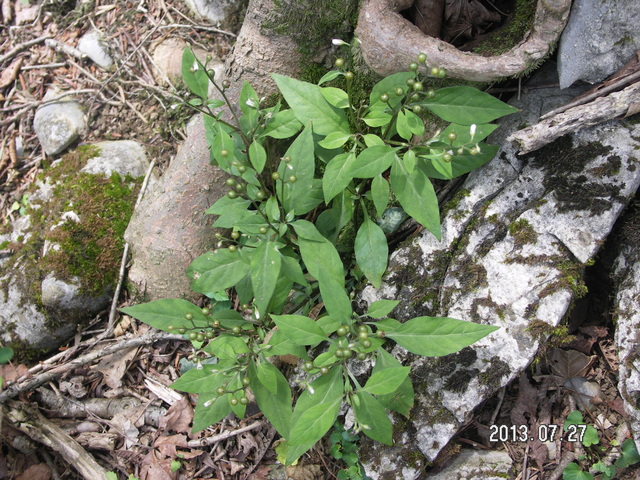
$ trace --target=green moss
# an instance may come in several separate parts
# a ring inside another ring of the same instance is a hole
[[[497,357],[494,357],[490,360],[489,367],[478,375],[478,379],[481,384],[487,386],[491,391],[495,390],[501,386],[501,381],[502,377],[507,376],[511,373],[511,368],[506,362]]]
[[[505,25],[487,34],[486,39],[472,51],[485,56],[494,56],[499,55],[508,51],[522,41],[523,39],[532,28],[536,12],[537,0],[517,0],[515,4],[515,9],[510,15]]]
[[[514,222],[509,225],[508,230],[510,234],[514,239],[515,246],[519,247],[526,244],[535,244],[537,240],[537,234],[529,222],[525,219],[521,219]]]

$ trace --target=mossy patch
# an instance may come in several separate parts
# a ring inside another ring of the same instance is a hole
[[[514,222],[509,225],[508,230],[510,234],[514,240],[515,246],[519,247],[528,244],[535,244],[537,240],[537,234],[529,222],[525,219],[521,219]]]
[[[532,28],[534,21],[537,4],[537,0],[516,0],[514,11],[509,13],[508,18],[504,25],[491,32],[486,35],[481,43],[473,49],[474,53],[486,56],[496,56],[505,53],[522,41],[524,37]]]

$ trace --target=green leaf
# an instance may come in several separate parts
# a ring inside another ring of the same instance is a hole
[[[322,181],[322,185],[325,203],[329,203],[332,199],[347,187],[353,178],[349,171],[352,164],[356,161],[356,157],[353,153],[347,152],[336,156],[327,164]]]
[[[328,82],[337,78],[344,75],[343,72],[334,70],[335,71],[330,71],[328,72],[319,80],[318,85]]]
[[[214,312],[212,315],[212,320],[218,320],[222,326],[229,329],[235,326],[246,326],[251,324],[244,319],[244,318],[240,313],[234,310],[226,309],[225,309]]]
[[[354,249],[357,263],[364,273],[367,278],[375,288],[380,288],[381,284],[381,279],[387,267],[388,247],[387,241],[384,233],[380,227],[368,218],[365,218],[356,235]]]
[[[249,150],[249,155],[250,161],[252,165],[255,169],[258,174],[262,173],[267,159],[267,155],[265,150],[261,144],[255,139],[251,144]]]
[[[562,475],[563,480],[593,480],[594,477],[588,472],[583,472],[580,468],[576,463],[572,462],[567,465],[563,471],[563,477]]]
[[[208,252],[196,258],[190,265],[187,270],[187,274],[192,280],[192,289],[197,292],[203,293],[214,292],[220,292],[237,284],[251,269],[250,265],[244,262],[238,252],[231,252],[225,248],[223,249],[218,249],[214,252]]]
[[[294,282],[304,286],[309,285],[304,275],[301,267],[299,263],[298,259],[284,255],[282,257],[282,274],[289,279]]]
[[[382,177],[382,175],[377,175],[379,176],[374,177],[371,185],[371,193],[373,202],[378,216],[381,217],[387,207],[389,200],[389,196],[390,188],[387,180]]]
[[[258,109],[260,101],[257,94],[249,82],[245,81],[241,90],[239,101],[239,106],[241,110],[244,115],[252,115]]]
[[[408,214],[431,232],[439,241],[440,237],[440,222],[438,202],[434,189],[428,178],[420,168],[417,169],[410,175],[402,161],[396,155],[391,171],[390,179],[393,192],[406,212]]]
[[[342,371],[341,367],[333,367],[328,374],[316,379],[301,395],[296,404],[292,417],[292,426],[289,441],[290,448],[287,454],[287,463],[290,464],[312,447],[322,438],[335,422],[341,406],[344,390]]]
[[[396,156],[394,148],[385,145],[383,146],[376,146],[370,147],[362,151],[357,157],[356,162],[351,163],[348,174],[355,178],[372,178],[380,174],[389,168]]]
[[[266,350],[266,356],[281,355],[285,355],[289,354],[304,359],[308,358],[305,347],[294,343],[280,330],[276,329],[270,339],[268,343],[271,347],[270,349]]]
[[[236,216],[246,212],[249,205],[251,205],[251,201],[240,197],[232,199],[225,195],[224,195],[205,211],[206,214],[224,215],[226,214]],[[222,228],[231,228],[231,226]]]
[[[159,330],[168,331],[168,326],[193,328],[194,325],[203,327],[207,325],[207,320],[201,312],[201,308],[184,299],[162,299],[151,302],[119,309],[124,313],[144,322]],[[189,321],[184,318],[187,313],[193,314],[193,320]]]
[[[366,146],[369,147],[380,145],[385,145],[384,139],[383,141],[379,136],[372,134],[366,134],[362,136]]]
[[[256,249],[251,259],[251,280],[257,308],[263,317],[267,312],[269,303],[274,293],[277,281],[280,274],[282,257],[277,248],[275,242],[264,240]]]
[[[325,87],[321,89],[321,93],[327,102],[337,108],[343,109],[349,107],[349,101],[347,93],[341,89],[333,87]]]
[[[222,334],[217,337],[208,344],[207,351],[208,351],[220,359],[235,359],[239,355],[250,352],[249,348],[242,338],[226,334]]]
[[[385,126],[389,124],[393,117],[389,114],[383,111],[379,110],[374,110],[367,113],[363,119],[366,124],[371,127],[381,127]]]
[[[570,413],[565,420],[564,427],[565,432],[569,431],[569,426],[576,425],[579,427],[574,433],[584,446],[587,447],[598,444],[600,441],[598,432],[592,425],[586,425],[580,412],[576,410]],[[579,437],[583,434],[582,438]],[[582,429],[586,426],[586,429]]]
[[[409,418],[410,411],[414,403],[414,390],[410,378],[407,377],[398,388],[395,392],[385,395],[378,395],[377,399],[380,401],[385,408],[395,411]],[[398,367],[402,366],[400,362],[394,357],[383,349],[381,348],[376,352],[378,353],[372,373],[372,375],[384,369]]]
[[[343,323],[335,319],[328,315],[326,315],[321,317],[316,320],[316,324],[321,327],[325,334],[328,335],[334,333],[341,325]]]
[[[194,433],[205,429],[217,423],[226,417],[232,410],[226,395],[219,396],[214,392],[209,394],[203,394],[199,395],[194,414],[192,430]]]
[[[303,124],[312,123],[314,131],[320,134],[327,135],[335,131],[341,131],[345,133],[350,133],[349,126],[346,116],[343,110],[335,108],[324,99],[319,86],[305,82],[275,74],[272,77],[289,105],[294,112],[299,121]]]
[[[289,437],[292,409],[292,397],[290,388],[288,382],[281,372],[268,361],[262,362],[265,368],[271,370],[276,378],[277,390],[274,394],[265,386],[260,377],[256,372],[256,368],[254,364],[249,368],[248,375],[251,381],[251,387],[253,391],[258,405],[261,411],[281,436],[285,438]]]
[[[463,125],[480,124],[488,123],[498,118],[518,111],[519,110],[499,100],[491,95],[469,86],[448,87],[437,90],[434,97],[423,102],[426,107],[445,121]]]
[[[182,62],[182,75],[185,82],[192,92],[206,101],[208,93],[209,80],[204,69],[204,66],[199,62],[190,48],[186,47],[183,51]]]
[[[302,123],[296,118],[295,113],[291,110],[285,110],[277,113],[270,119],[265,129],[264,134],[273,138],[280,139],[289,138],[299,132],[302,127]]]
[[[421,164],[421,168],[428,177],[446,180],[458,177],[480,167],[494,158],[499,148],[498,146],[486,145],[482,144],[480,154],[472,155],[467,151],[462,154],[454,153],[453,159],[448,165],[446,174],[429,160]]]
[[[230,172],[230,166],[235,157],[235,146],[231,137],[224,129],[222,125],[218,121],[213,128],[213,135],[215,135],[211,143],[210,142],[211,148],[210,154],[216,164],[226,172]],[[224,156],[223,154],[226,149],[228,155]]]
[[[333,132],[326,136],[324,140],[317,143],[324,148],[330,149],[342,147],[351,137],[352,135],[341,132]]]
[[[386,332],[386,337],[391,339],[407,350],[418,355],[433,357],[441,356],[457,352],[481,339],[499,328],[489,325],[483,325],[444,317],[440,318],[423,316],[412,319],[405,323],[395,330]]]
[[[303,346],[310,345],[315,345],[323,341],[328,340],[327,336],[320,326],[314,321],[307,317],[298,315],[272,315],[271,317],[280,330],[287,336],[292,343]]]
[[[470,144],[478,144],[490,135],[494,131],[499,127],[495,124],[476,124],[475,133],[472,139],[471,134],[470,125],[462,125],[451,123],[442,131],[438,138],[443,142],[450,143],[453,148],[457,148],[462,146],[466,146]],[[456,134],[456,139],[452,142],[448,141],[448,136],[451,132]]]
[[[615,465],[620,468],[625,468],[629,466],[640,462],[640,456],[636,446],[634,440],[630,439],[626,439],[622,445],[622,454],[620,458],[616,460]]]
[[[301,255],[307,269],[312,276],[317,279],[319,278],[319,265],[322,265],[333,278],[342,286],[344,286],[344,268],[340,257],[334,245],[321,235],[313,224],[305,220],[298,220],[291,224],[294,228],[298,236],[298,241]]]
[[[362,389],[374,395],[379,395],[390,394],[396,391],[400,386],[408,377],[410,371],[410,367],[390,367],[373,373]]]
[[[320,264],[318,267],[318,277],[320,293],[326,309],[330,316],[335,319],[344,323],[349,323],[353,311],[349,297],[343,286],[345,284],[339,282]]]
[[[409,141],[413,138],[413,134],[408,124],[407,118],[403,110],[398,112],[396,120],[396,128],[399,135],[406,140]]]
[[[215,391],[224,381],[224,377],[220,374],[218,365],[200,365],[201,368],[196,367],[191,369],[186,372],[171,385],[173,389],[189,393],[205,393]]]
[[[369,393],[361,390],[356,393],[353,408],[355,416],[364,434],[374,440],[387,445],[392,445],[392,438],[393,430],[392,425],[388,417],[384,406]]]
[[[389,94],[389,99],[388,104],[393,107],[399,104],[403,100],[403,96],[396,96],[394,92],[395,88],[401,87],[406,90],[406,82],[407,80],[416,76],[414,72],[400,72],[386,77],[376,84],[373,88],[370,95],[370,105],[373,106],[377,104],[381,104],[380,97],[383,93]]]
[[[376,319],[385,317],[401,302],[396,300],[379,300],[374,302],[370,305],[366,314],[368,316]]]
[[[13,349],[9,347],[0,347],[0,364],[4,364],[8,363],[11,359],[13,357],[14,353]]]
[[[289,163],[282,161],[278,169],[279,174],[281,179],[285,179],[294,174],[297,178],[295,183],[287,182],[277,188],[277,193],[286,212],[293,211],[297,215],[302,215],[314,208],[321,201],[321,197],[317,203],[309,203],[309,199],[310,191],[314,185],[314,171],[315,167],[314,156],[314,143],[311,129],[307,126],[288,148],[284,156],[292,158]]]

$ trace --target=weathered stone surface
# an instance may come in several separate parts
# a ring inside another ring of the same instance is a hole
[[[95,63],[102,68],[109,70],[114,66],[114,62],[109,54],[103,37],[99,31],[95,30],[90,30],[82,36],[78,42],[78,50],[85,54]]]
[[[114,172],[122,176],[129,175],[133,177],[141,177],[145,175],[149,165],[145,150],[139,143],[129,140],[120,140],[118,141],[102,141],[93,145],[99,149],[99,153],[95,156],[88,159],[86,164],[81,171],[86,173],[95,174],[103,174],[108,177]]]
[[[512,466],[512,460],[507,452],[503,451],[485,451],[463,450],[446,468],[437,474],[427,477],[431,480],[502,480],[509,477],[509,472]]]
[[[640,215],[637,211],[626,223],[622,236],[619,256],[616,260],[614,268],[614,277],[617,287],[614,303],[614,316],[613,320],[616,326],[615,341],[618,351],[619,358],[618,389],[623,400],[629,423],[636,445],[640,450],[640,411],[637,407],[640,403],[640,357],[638,353],[640,349],[640,312],[638,308],[640,304],[640,252],[638,248],[640,240]]]
[[[44,101],[57,100],[53,103],[46,104],[36,110],[34,118],[34,130],[45,152],[49,155],[56,155],[62,152],[86,130],[86,122],[83,111],[80,105],[67,96],[62,97],[60,92],[56,89],[50,89],[44,97]]]
[[[561,88],[566,88],[578,80],[594,83],[600,82],[623,66],[640,48],[640,31],[637,27],[640,22],[640,3],[635,0],[574,0],[569,20],[560,40],[558,55],[558,69]]]
[[[64,156],[46,171],[47,178],[37,182],[37,190],[29,193],[29,207],[26,215],[15,221],[11,232],[1,236],[0,274],[0,337],[3,343],[14,346],[20,355],[27,356],[54,349],[75,333],[79,324],[85,323],[108,305],[117,275],[122,249],[122,236],[135,200],[135,182],[110,176],[114,170],[122,177],[126,175],[139,176],[138,172],[146,173],[144,150],[135,162],[130,161],[131,151],[142,148],[134,142],[112,142],[103,149],[99,161],[89,173],[83,170],[88,158],[98,153],[99,148],[87,147]],[[113,144],[117,144],[125,157],[119,157],[113,154]],[[104,155],[105,150],[111,150],[111,155]]]
[[[193,12],[205,18],[215,25],[237,24],[241,21],[237,17],[246,7],[248,0],[184,0]]]
[[[416,390],[416,401],[407,430],[410,438],[397,443],[402,451],[388,451],[377,445],[366,445],[365,467],[372,478],[399,478],[378,476],[380,461],[414,455],[417,448],[429,461],[433,460],[480,403],[509,382],[533,360],[546,331],[558,325],[565,315],[574,297],[584,293],[581,277],[585,262],[592,258],[610,231],[619,214],[640,185],[640,164],[636,156],[640,127],[620,121],[602,125],[559,140],[535,153],[519,158],[511,145],[505,145],[493,161],[471,174],[448,208],[442,222],[442,241],[438,242],[431,234],[425,233],[394,253],[390,259],[389,272],[381,289],[366,288],[361,297],[368,303],[381,298],[402,300],[395,313],[400,320],[422,315],[444,316],[499,326],[500,330],[456,354],[438,358],[417,358],[407,354]],[[537,103],[531,98],[522,101],[530,105],[522,114],[508,120],[514,126],[554,105],[538,106],[558,94],[554,88],[536,91]],[[502,138],[510,132],[506,127],[500,134]],[[403,350],[396,346],[395,353],[402,355]]]

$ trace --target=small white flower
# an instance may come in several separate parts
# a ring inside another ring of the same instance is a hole
[[[308,391],[309,391],[312,396],[315,392],[314,388],[310,385],[308,385]]]
[[[473,139],[475,135],[477,126],[475,125],[477,124],[472,124],[470,127],[470,133],[472,142],[473,140]]]
[[[349,46],[349,44],[340,39],[336,38],[332,39],[332,44],[336,46],[340,46],[344,45]]]
[[[247,99],[245,103],[250,107],[253,108],[257,107],[256,106],[255,102],[251,99]]]
[[[213,402],[211,401],[213,400],[208,400],[210,401],[206,401],[204,404],[204,407],[208,408]]]

